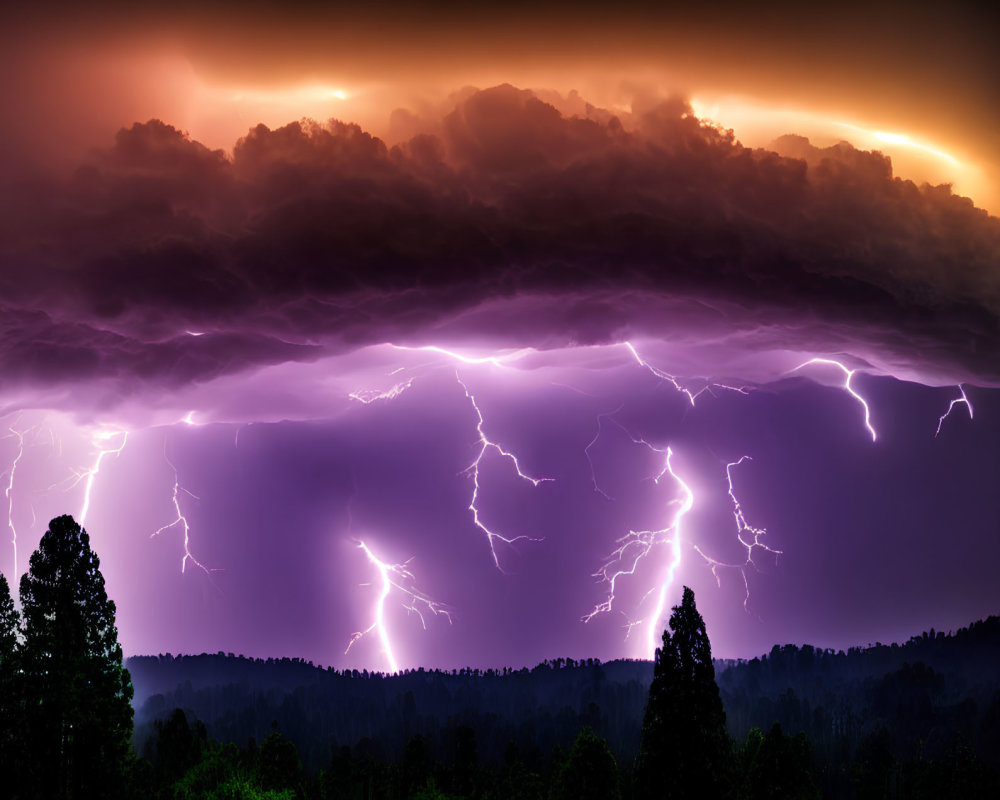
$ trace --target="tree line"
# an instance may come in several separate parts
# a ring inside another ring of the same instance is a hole
[[[53,519],[21,580],[19,610],[0,575],[0,797],[266,800],[457,800],[464,798],[619,800],[814,798],[958,798],[1000,796],[996,744],[1000,739],[1000,692],[994,658],[1000,651],[1000,620],[991,619],[948,637],[933,632],[906,644],[840,652],[778,646],[767,656],[722,667],[712,660],[710,641],[692,591],[686,587],[666,626],[650,672],[648,662],[548,661],[530,670],[410,671],[401,675],[319,669],[296,658],[260,661],[227,655],[133,659],[148,719],[133,733],[133,683],[117,640],[115,612],[86,532],[69,516]],[[916,654],[935,664],[905,660]],[[233,683],[213,686],[226,674]]]

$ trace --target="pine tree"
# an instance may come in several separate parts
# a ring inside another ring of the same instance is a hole
[[[681,605],[675,606],[655,656],[654,673],[643,723],[642,736],[636,763],[636,797],[640,800],[722,798],[731,796],[732,746],[725,725],[725,715],[714,673],[710,644],[704,622],[695,605],[694,594],[690,588],[684,587]]]
[[[605,740],[597,736],[588,725],[579,733],[566,760],[558,771],[550,796],[551,800],[619,800],[621,796],[618,770],[616,761]]]
[[[21,740],[20,724],[23,717],[20,705],[20,671],[18,666],[20,619],[11,596],[6,578],[0,573],[0,764],[5,765],[4,785],[10,796],[17,796],[21,758],[20,746]]]
[[[129,673],[124,669],[115,624],[115,605],[107,596],[98,558],[90,547],[88,534],[69,515],[53,519],[31,558],[29,570],[21,579],[20,596],[25,625],[23,656],[26,746],[31,757],[30,796],[42,798],[115,798],[121,795],[130,754],[133,714],[130,702],[133,690]]]

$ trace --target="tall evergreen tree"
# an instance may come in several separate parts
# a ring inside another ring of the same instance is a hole
[[[694,592],[684,586],[681,606],[675,606],[655,656],[654,673],[644,718],[640,747],[636,763],[636,799],[641,800],[723,798],[732,796],[732,745],[725,726],[725,715],[714,673],[710,644],[704,622],[695,605]]]
[[[21,712],[20,671],[18,667],[20,618],[13,601],[6,578],[0,573],[0,764],[5,766],[4,784],[9,796],[18,797],[21,759],[20,746],[21,738],[20,723],[24,716]]]
[[[31,558],[29,570],[21,579],[20,595],[25,627],[23,658],[26,744],[31,755],[32,774],[27,782],[31,797],[68,800],[78,798],[117,798],[124,790],[124,779],[130,755],[133,714],[130,702],[133,690],[130,675],[124,668],[115,623],[115,605],[107,596],[98,557],[90,548],[89,536],[69,515],[53,519]]]
[[[605,740],[597,736],[590,727],[585,727],[578,735],[567,758],[556,775],[550,795],[550,800],[620,800],[621,796],[619,774],[616,761]]]

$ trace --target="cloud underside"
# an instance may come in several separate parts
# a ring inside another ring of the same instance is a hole
[[[258,125],[229,154],[209,150],[162,121],[135,124],[66,180],[42,176],[7,189],[1,202],[0,359],[9,404],[17,394],[55,396],[90,382],[104,386],[99,403],[173,390],[288,362],[310,362],[384,341],[552,348],[640,339],[672,342],[684,368],[707,376],[723,368],[738,379],[761,380],[752,358],[760,352],[786,350],[849,354],[881,371],[932,382],[1000,382],[1000,222],[949,190],[894,179],[888,158],[843,144],[820,150],[797,136],[782,137],[771,151],[745,149],[727,132],[701,123],[681,99],[616,116],[591,106],[570,117],[528,91],[503,86],[461,94],[442,120],[408,121],[426,131],[391,149],[355,125],[302,121],[273,131]]]

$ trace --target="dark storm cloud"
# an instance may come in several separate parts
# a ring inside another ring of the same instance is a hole
[[[16,399],[18,390],[65,384],[98,381],[107,384],[105,392],[96,398],[89,393],[78,395],[74,402],[80,408],[111,405],[142,390],[147,383],[176,385],[205,380],[249,367],[293,360],[308,360],[317,355],[317,347],[286,343],[251,333],[227,333],[206,337],[183,334],[163,341],[140,341],[81,322],[56,322],[43,312],[0,309],[0,361],[3,365],[4,389]],[[61,405],[52,394],[47,401]]]
[[[528,91],[503,86],[460,95],[456,107],[427,132],[391,149],[353,124],[302,122],[272,130],[259,125],[237,144],[231,157],[206,148],[159,120],[132,126],[66,182],[21,182],[3,199],[3,345],[0,368],[30,384],[128,376],[146,384],[174,386],[268,363],[309,359],[372,342],[418,340],[437,329],[503,344],[564,345],[675,331],[679,312],[690,330],[730,325],[762,344],[880,355],[884,363],[925,364],[930,375],[998,381],[1000,222],[943,187],[922,187],[894,178],[888,158],[843,144],[822,150],[788,136],[776,145],[789,156],[741,147],[730,133],[700,124],[683,100],[660,102],[621,118],[588,106],[571,118]],[[503,327],[488,313],[491,302],[507,302]]]

